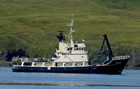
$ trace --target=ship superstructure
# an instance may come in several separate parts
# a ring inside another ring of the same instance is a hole
[[[63,41],[65,40],[64,38],[63,31],[60,31],[60,33],[57,37],[59,40],[59,47],[60,48],[56,49],[56,51],[52,58],[53,62],[53,65],[65,67],[71,67],[80,66],[78,67],[83,66],[89,66],[88,63],[88,55],[86,50],[86,46],[84,42],[79,42],[81,43],[76,42],[76,43],[73,42],[73,38],[72,33],[76,31],[73,30],[73,21],[72,19],[70,26],[69,24],[70,28],[70,31],[68,36],[68,40],[67,42]]]

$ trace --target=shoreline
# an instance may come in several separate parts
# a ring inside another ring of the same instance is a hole
[[[0,61],[0,67],[12,67],[12,64],[14,63],[10,62]]]

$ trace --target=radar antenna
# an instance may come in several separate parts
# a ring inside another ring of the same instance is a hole
[[[64,36],[65,37],[63,34],[64,31],[57,31],[61,33],[58,35],[57,36],[57,37],[60,42],[61,42],[65,40]]]

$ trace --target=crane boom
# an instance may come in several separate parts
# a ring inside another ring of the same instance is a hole
[[[106,34],[102,35],[104,36],[103,42],[101,47],[100,52],[104,49],[103,48],[105,41],[106,41],[109,52],[109,60],[105,62],[105,64],[111,61],[113,59],[111,58],[115,56],[113,55],[111,47],[108,39]]]

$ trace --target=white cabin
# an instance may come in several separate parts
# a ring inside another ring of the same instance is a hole
[[[50,59],[54,60],[52,62],[55,64],[53,65],[58,64],[56,65],[61,64],[63,65],[61,66],[64,66],[68,64],[70,66],[88,66],[88,54],[87,54],[88,52],[86,50],[86,46],[84,42],[80,43],[76,42],[75,44],[73,41],[72,33],[75,31],[72,29],[73,25],[73,19],[71,22],[71,25],[69,25],[70,27],[69,38],[67,43],[62,40],[59,42],[59,47],[56,51],[54,56]]]

